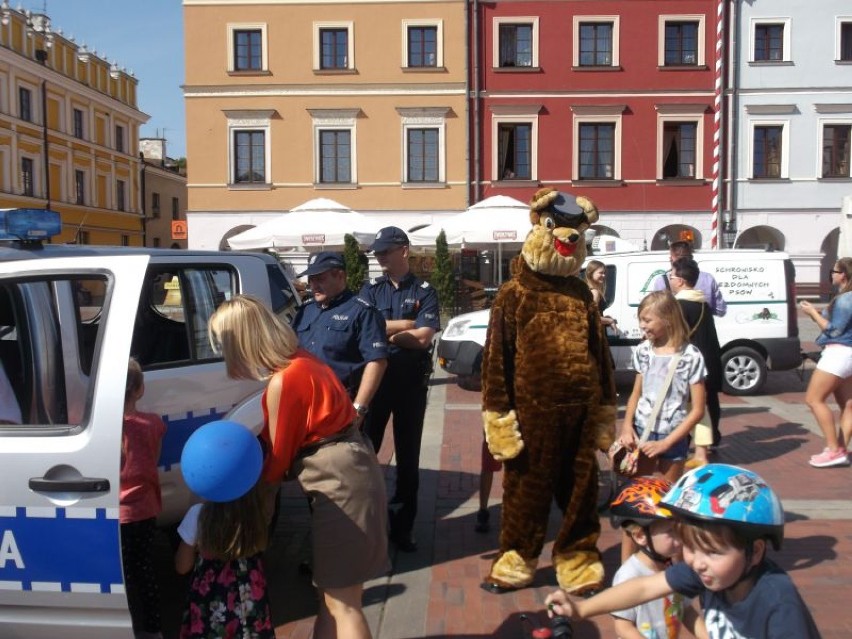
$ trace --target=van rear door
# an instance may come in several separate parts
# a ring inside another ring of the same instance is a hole
[[[135,313],[148,257],[137,256],[35,259],[0,263],[0,292],[4,297],[0,320],[0,355],[21,408],[23,424],[0,426],[0,637],[99,639],[133,637],[122,575],[118,513],[121,431],[126,374]]]

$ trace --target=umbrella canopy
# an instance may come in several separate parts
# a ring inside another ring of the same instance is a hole
[[[476,203],[463,212],[439,221],[410,234],[410,240],[414,246],[433,245],[437,237],[443,229],[449,245],[481,246],[483,245],[522,244],[532,227],[529,217],[529,206],[518,200],[504,195],[496,195]]]
[[[351,234],[362,244],[371,244],[380,227],[379,223],[366,216],[356,212],[335,201],[325,198],[317,198],[304,203],[294,208],[289,212],[228,239],[229,246],[235,250],[244,250],[268,248],[297,248],[309,251],[343,246],[345,234]]]

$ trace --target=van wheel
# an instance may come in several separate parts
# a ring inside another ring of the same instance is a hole
[[[756,394],[764,385],[767,375],[766,363],[762,355],[756,350],[746,347],[734,347],[722,355],[723,382],[723,392],[732,395],[747,395]]]

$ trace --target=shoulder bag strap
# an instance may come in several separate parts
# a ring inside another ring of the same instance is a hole
[[[644,443],[649,437],[652,430],[655,430],[658,417],[678,364],[683,353],[676,353],[672,358],[666,377],[656,399],[655,404],[647,422],[646,426],[640,438],[640,444]]]

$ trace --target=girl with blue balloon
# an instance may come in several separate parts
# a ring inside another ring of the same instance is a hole
[[[181,575],[193,570],[188,601],[180,632],[181,639],[219,637],[274,639],[261,554],[267,545],[268,517],[264,496],[259,480],[263,462],[261,446],[256,437],[243,425],[228,421],[213,421],[199,428],[187,441],[181,456],[181,469],[188,487],[206,501],[191,507],[178,528],[181,541],[175,557],[175,568]]]
[[[266,450],[261,477],[272,495],[283,479],[295,479],[311,502],[311,529],[314,583],[319,591],[320,606],[314,628],[314,638],[370,639],[371,633],[362,610],[363,582],[384,575],[390,567],[387,551],[387,507],[384,478],[374,452],[355,423],[356,413],[349,395],[330,367],[300,348],[295,333],[257,299],[243,294],[221,304],[209,321],[210,340],[216,350],[223,354],[229,378],[269,381],[262,400],[265,422],[260,434]]]

